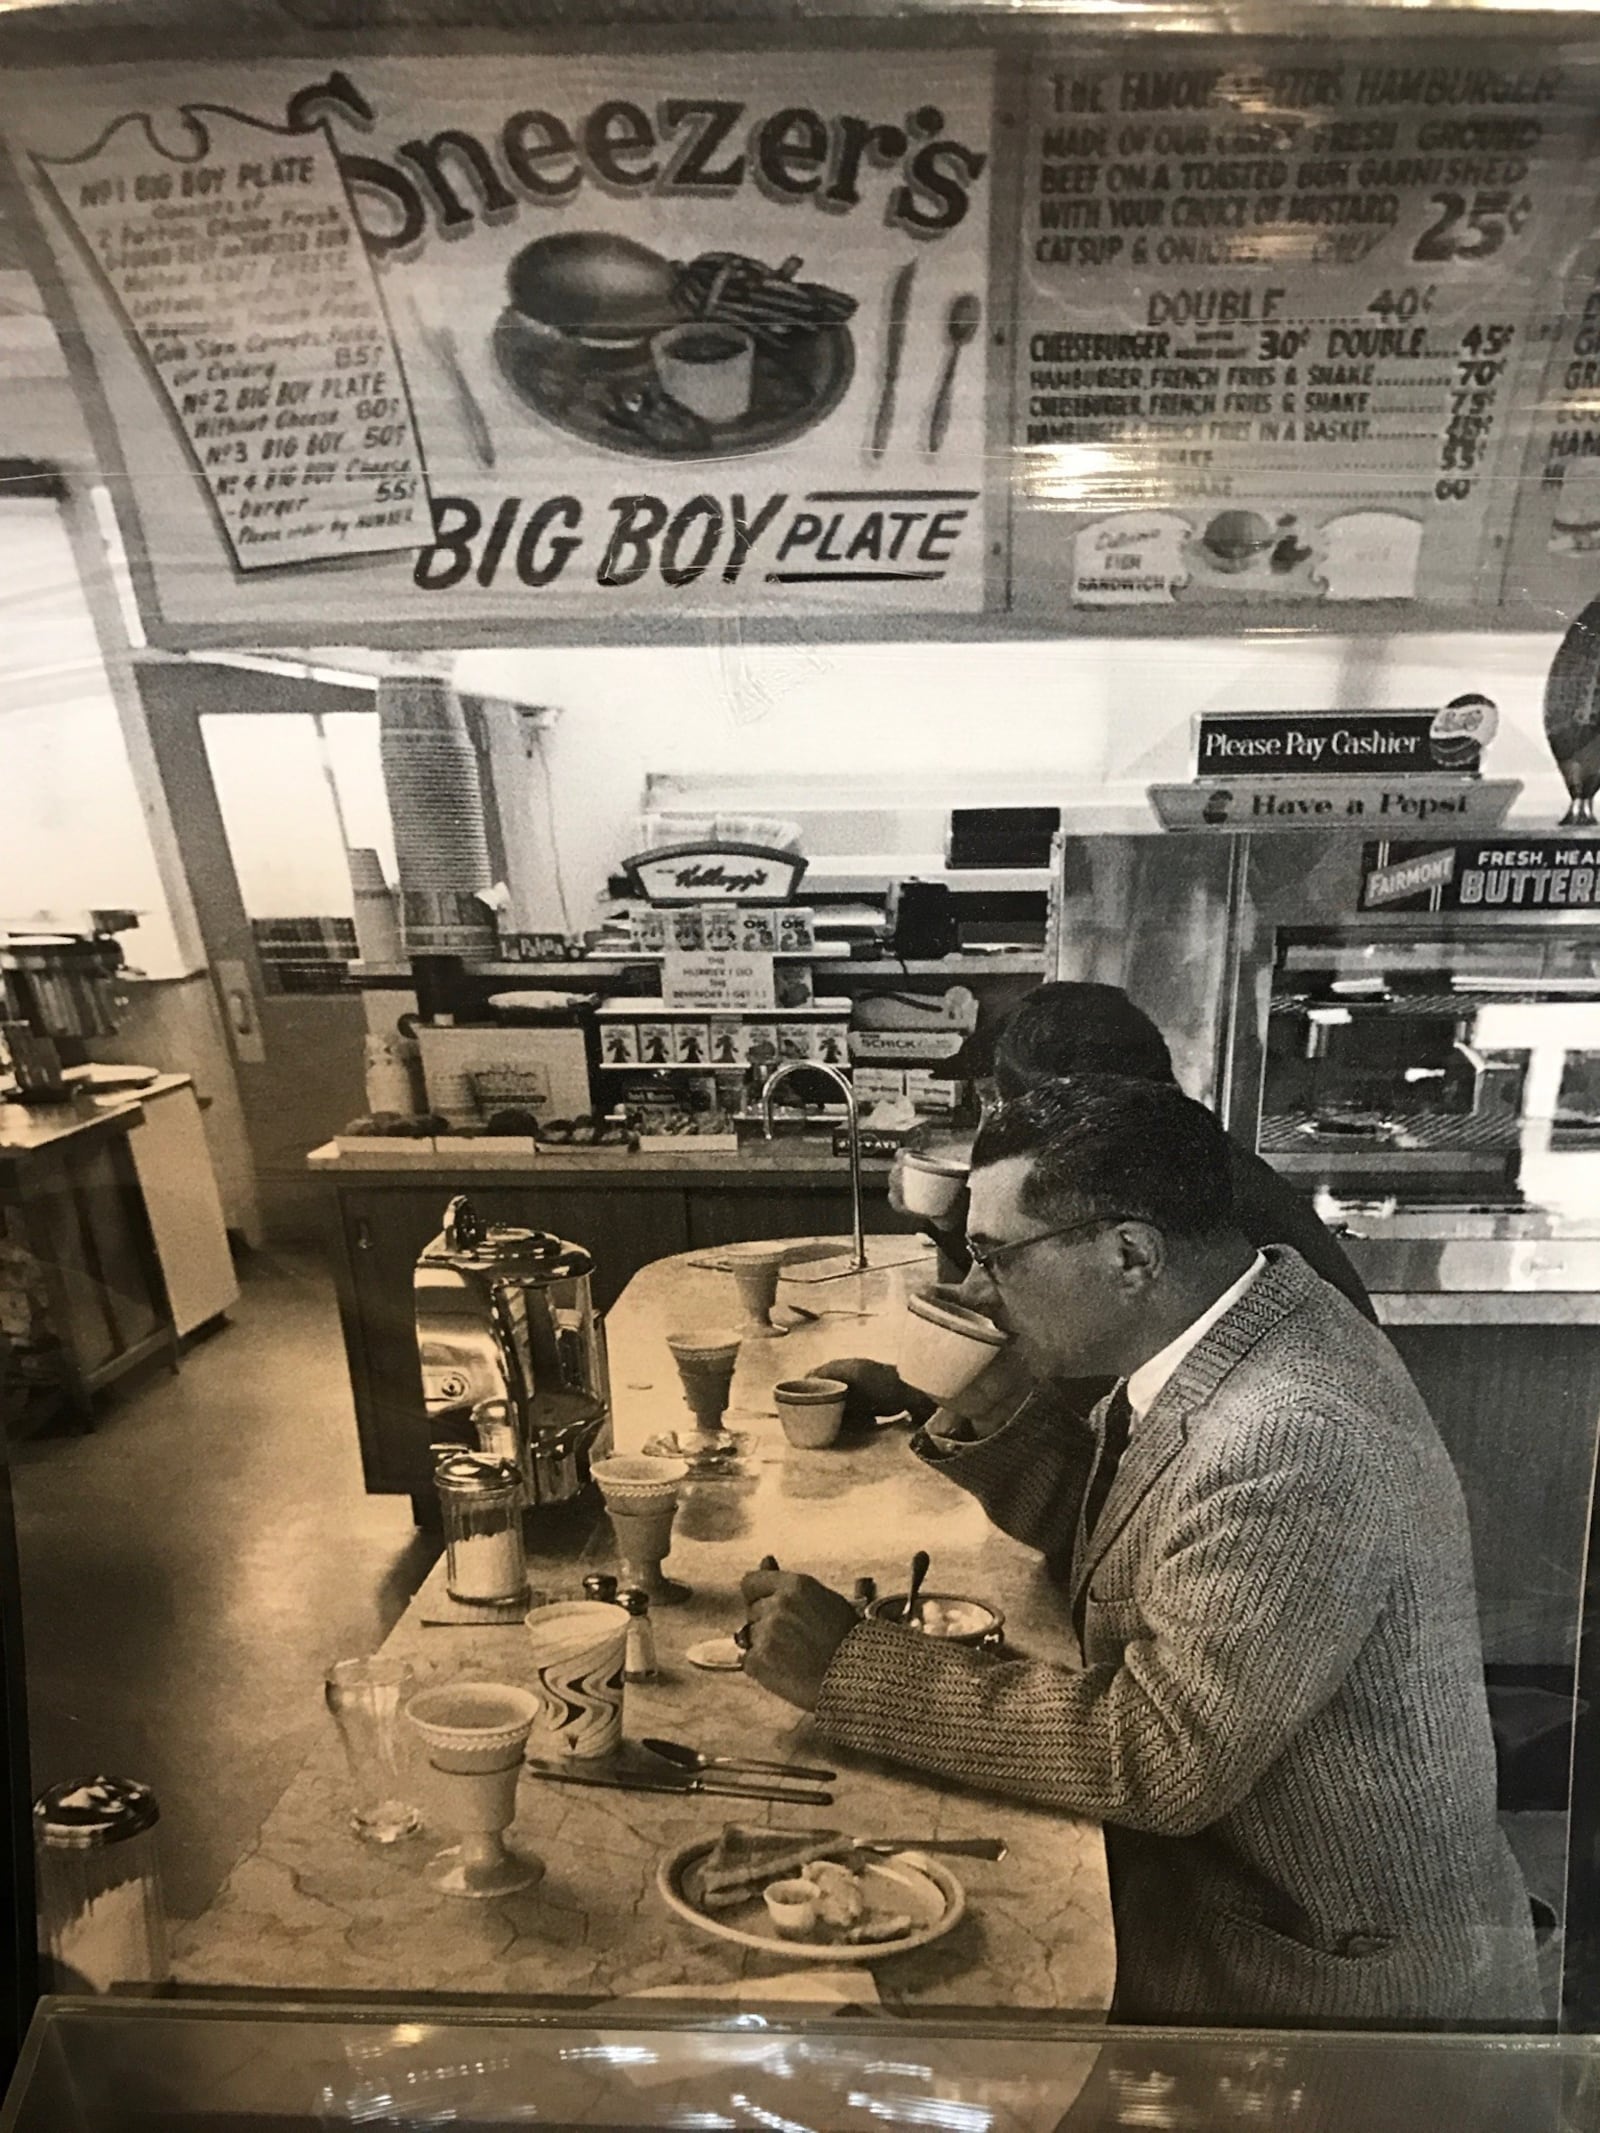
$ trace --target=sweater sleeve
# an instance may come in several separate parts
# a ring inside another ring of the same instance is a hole
[[[1001,1661],[872,1621],[847,1636],[824,1680],[816,1716],[823,1732],[844,1745],[964,1782],[1100,1819],[1176,1837],[1203,1829],[1235,1806],[1342,1681],[1381,1613],[1398,1558],[1393,1499],[1378,1461],[1340,1449],[1340,1429],[1283,1431],[1281,1454],[1257,1474],[1216,1476],[1175,1515],[1145,1567],[1120,1665],[1080,1669],[1033,1660]]]
[[[1010,1420],[986,1437],[963,1443],[941,1433],[937,1425],[948,1420],[943,1411],[911,1441],[916,1455],[975,1497],[999,1529],[1059,1563],[1072,1545],[1080,1505],[1093,1462],[1096,1441],[1087,1417],[1106,1387],[1097,1381],[1080,1381],[1069,1385],[1041,1387],[1030,1393]]]

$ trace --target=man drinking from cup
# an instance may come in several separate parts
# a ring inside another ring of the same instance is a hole
[[[1169,1084],[1086,1076],[1030,1091],[987,1118],[974,1147],[968,1239],[974,1264],[960,1298],[1010,1329],[1011,1342],[962,1400],[963,1420],[915,1447],[980,1501],[996,1524],[1041,1552],[1062,1596],[1061,1652],[1052,1659],[999,1660],[855,1615],[848,1602],[807,1578],[763,1569],[746,1579],[750,1673],[843,1744],[953,1780],[1054,1805],[1104,1823],[1118,1951],[1115,2017],[1127,2021],[1523,2023],[1539,2017],[1529,1900],[1499,1824],[1466,1515],[1457,1479],[1425,1408],[1386,1338],[1286,1245],[1252,1246],[1236,1223],[1226,1138],[1215,1117]],[[1111,1379],[1087,1433],[1064,1424],[1057,1380]]]

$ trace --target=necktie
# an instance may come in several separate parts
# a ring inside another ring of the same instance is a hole
[[[1084,1516],[1085,1540],[1090,1537],[1102,1512],[1129,1441],[1132,1422],[1132,1412],[1125,1381],[1120,1381],[1112,1392],[1107,1405],[1100,1453],[1085,1497]]]

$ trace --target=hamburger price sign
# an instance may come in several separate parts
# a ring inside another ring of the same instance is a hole
[[[131,556],[152,635],[169,642],[334,631],[496,634],[558,620],[978,611],[986,598],[985,470],[992,70],[981,55],[790,53],[505,57],[152,67],[13,82],[0,99],[7,144],[79,349],[91,365]]]
[[[147,628],[157,643],[526,641],[531,632],[695,634],[716,619],[801,635],[872,621],[902,635],[970,616],[1026,631],[1441,620],[1481,609],[1581,605],[1600,549],[1600,224],[1588,162],[1592,98],[1585,62],[1553,44],[1438,32],[1365,40],[1042,31],[1018,20],[970,46],[650,48],[593,58],[529,49],[9,70],[0,80],[0,132],[19,224],[66,337],[117,500]]]

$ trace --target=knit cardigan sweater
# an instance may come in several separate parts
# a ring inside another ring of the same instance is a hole
[[[1060,1652],[1048,1659],[1000,1660],[869,1621],[847,1635],[826,1675],[816,1713],[821,1730],[841,1743],[972,1786],[1037,1801],[1104,1822],[1118,1950],[1117,2018],[1158,2022],[1521,2024],[1540,2017],[1528,1896],[1499,1826],[1467,1522],[1458,1480],[1426,1409],[1389,1342],[1287,1247],[1275,1246],[1264,1271],[1185,1359],[1136,1428],[1090,1542],[1084,1545],[1081,1504],[1097,1440],[1038,1392],[1002,1430],[971,1446],[917,1448],[981,1501],[999,1526],[1042,1552],[1063,1596]],[[1082,1665],[1070,1663],[1073,1611],[1083,1619]]]

